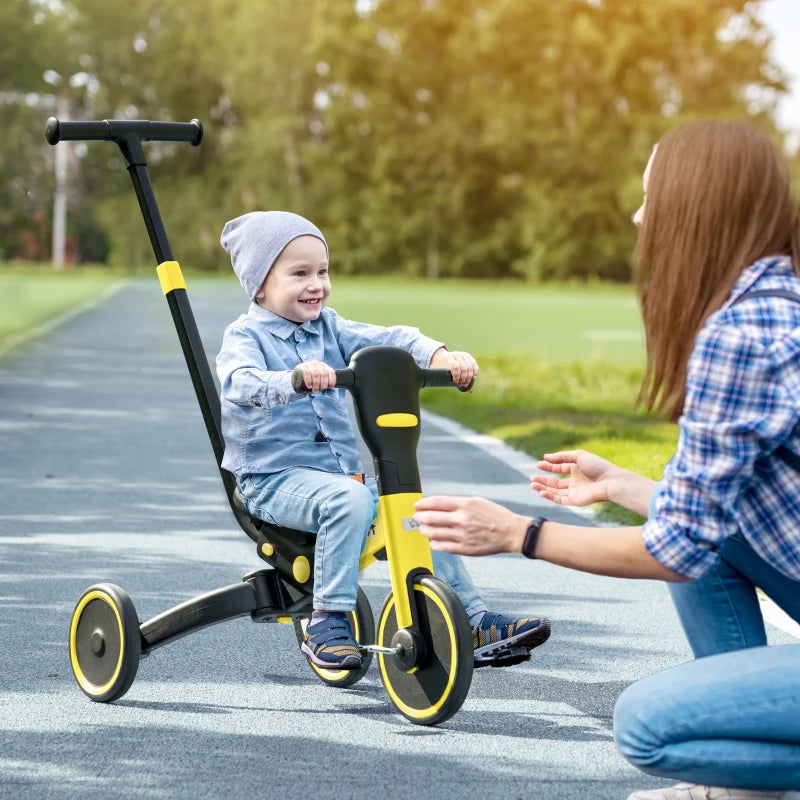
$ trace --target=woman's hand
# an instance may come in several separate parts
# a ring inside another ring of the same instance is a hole
[[[568,476],[564,478],[532,475],[530,479],[531,488],[544,498],[563,505],[583,506],[598,502],[609,501],[616,503],[642,516],[647,516],[650,498],[655,484],[653,480],[631,471],[623,469],[596,455],[582,450],[546,454],[537,467],[544,471]]]
[[[481,497],[445,496],[431,496],[422,498],[415,503],[416,512],[413,517],[420,525],[420,532],[429,538],[432,549],[472,556],[486,555],[504,552],[520,552],[530,518],[518,515],[499,505]]]
[[[449,369],[454,383],[462,387],[467,387],[478,375],[478,364],[471,354],[461,351],[449,351],[442,347],[434,352],[430,362],[430,367],[436,369]]]
[[[582,506],[610,500],[610,488],[612,479],[618,476],[621,470],[610,462],[594,454],[581,450],[576,450],[548,454],[536,466],[543,471],[568,476],[566,477],[552,477],[535,474],[530,477],[531,488],[544,498],[563,505]]]
[[[336,380],[335,372],[333,368],[321,361],[309,361],[301,364],[305,386],[312,392],[318,392],[335,386]]]

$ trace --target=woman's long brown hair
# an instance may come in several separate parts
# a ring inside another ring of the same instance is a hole
[[[767,135],[745,122],[708,121],[685,124],[663,137],[654,154],[649,176],[643,219],[637,243],[636,272],[646,338],[647,367],[638,402],[648,410],[656,409],[675,422],[684,407],[687,364],[696,336],[706,319],[726,301],[743,270],[762,256],[789,254],[798,273],[798,215],[783,154]]]

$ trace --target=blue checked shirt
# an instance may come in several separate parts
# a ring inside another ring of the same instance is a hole
[[[771,453],[782,444],[800,455],[800,303],[775,297],[748,299],[731,308],[734,301],[747,291],[779,289],[800,293],[800,285],[788,257],[768,257],[745,268],[723,308],[711,315],[697,336],[687,367],[686,402],[679,424],[678,446],[651,498],[649,518],[643,528],[643,538],[650,553],[661,563],[685,576],[696,579],[719,562],[718,551],[725,539],[738,531],[761,557],[791,579],[800,580],[800,474]]]
[[[291,388],[291,370],[304,361],[321,361],[336,369],[344,369],[355,351],[371,345],[394,345],[407,350],[419,366],[428,367],[433,354],[443,344],[420,334],[418,329],[406,326],[383,327],[346,320],[329,308],[325,308],[317,319],[297,325],[252,302],[246,315],[242,315],[226,329],[216,365],[221,387],[222,428],[225,450],[222,466],[237,476],[275,473],[291,467],[305,467],[332,473],[355,474],[364,471],[357,452],[354,432],[345,401],[345,389],[331,389],[309,395],[299,395]]]

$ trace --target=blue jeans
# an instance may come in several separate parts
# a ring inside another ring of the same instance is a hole
[[[704,784],[753,789],[800,789],[800,645],[766,647],[766,634],[755,586],[761,587],[789,616],[800,622],[800,584],[774,569],[756,553],[741,535],[735,534],[722,545],[719,564],[694,582],[669,584],[669,589],[696,660],[633,683],[618,699],[614,719],[614,735],[620,751],[630,762],[652,775]]]
[[[702,577],[687,583],[669,583],[669,590],[688,640],[696,658],[739,649],[766,645],[766,631],[756,591],[757,585],[793,619],[800,622],[800,582],[790,579],[771,566],[758,555],[739,533],[727,539],[720,551],[721,562]]]
[[[375,515],[378,498],[376,481],[368,477],[365,485],[344,476],[306,468],[293,468],[278,473],[243,476],[239,483],[239,490],[248,513],[272,524],[297,530],[316,532],[313,605],[316,610],[350,610],[355,608],[359,561],[366,537]],[[486,608],[461,559],[448,553],[433,553],[434,574],[455,589],[469,616]]]
[[[638,681],[623,692],[616,704],[614,715],[614,735],[618,749],[632,764],[651,775],[709,785],[764,790],[800,790],[800,645],[794,645],[754,647],[707,657],[674,667]]]

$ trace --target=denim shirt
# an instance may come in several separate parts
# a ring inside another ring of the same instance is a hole
[[[697,336],[687,367],[686,399],[679,425],[678,447],[651,496],[648,518],[642,532],[646,548],[660,563],[689,578],[698,578],[718,563],[718,551],[727,538],[737,532],[771,565],[793,580],[800,580],[800,474],[772,453],[782,444],[800,455],[800,303],[776,297],[754,298],[732,306],[744,292],[779,288],[800,294],[800,283],[787,256],[760,259],[743,271],[727,302],[707,320]]]
[[[418,329],[406,326],[383,327],[343,319],[333,309],[325,308],[317,319],[297,325],[252,302],[246,315],[242,315],[226,329],[216,366],[221,386],[221,414],[225,450],[222,466],[237,476],[274,473],[293,467],[305,467],[332,473],[353,474],[364,471],[357,452],[354,432],[345,400],[345,389],[330,389],[307,395],[298,394],[291,388],[291,370],[305,361],[321,361],[336,369],[346,368],[354,352],[371,345],[393,345],[407,350],[419,366],[427,368],[434,353],[443,344],[421,334]]]

